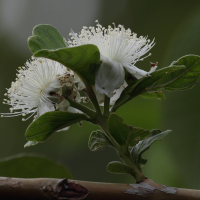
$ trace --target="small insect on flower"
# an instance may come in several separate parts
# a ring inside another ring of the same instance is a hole
[[[99,48],[101,65],[97,73],[95,80],[95,89],[100,93],[112,97],[114,90],[119,89],[122,85],[126,85],[125,80],[125,73],[124,68],[133,76],[138,79],[147,76],[156,70],[157,66],[151,67],[150,71],[148,72],[137,68],[135,65],[137,61],[141,61],[152,54],[149,54],[144,57],[143,56],[155,45],[154,41],[155,40],[151,41],[145,37],[141,36],[138,38],[136,33],[132,33],[130,29],[126,29],[120,24],[117,28],[113,22],[114,27],[108,26],[108,28],[103,27],[99,23],[96,19],[97,27],[83,27],[80,34],[74,33],[72,30],[70,34],[72,40],[68,39],[67,44],[69,46],[77,46],[85,44],[94,44]]]
[[[23,118],[22,121],[25,121],[35,114],[34,119],[49,111],[54,111],[57,103],[62,95],[62,87],[65,86],[73,91],[73,100],[80,102],[80,96],[75,86],[75,77],[74,72],[57,62],[53,61],[49,59],[39,58],[34,58],[28,62],[26,62],[25,66],[19,68],[16,81],[12,82],[11,86],[7,91],[6,95],[9,99],[4,99],[4,103],[12,106],[10,109],[10,113],[2,113],[1,117],[12,117],[20,115],[24,117],[29,114],[28,118]]]

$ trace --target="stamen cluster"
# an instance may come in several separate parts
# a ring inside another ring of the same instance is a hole
[[[114,28],[109,25],[107,29],[98,23],[98,20],[96,20],[97,24],[96,27],[89,27],[84,26],[80,34],[74,33],[72,30],[70,34],[72,40],[68,39],[67,44],[70,46],[74,46],[86,44],[92,44],[96,45],[99,49],[101,54],[101,60],[104,60],[104,57],[106,57],[116,61],[120,63],[125,67],[129,67],[134,65],[138,61],[143,61],[143,59],[151,55],[151,53],[145,57],[141,57],[145,54],[155,45],[154,40],[152,42],[146,37],[141,36],[138,38],[136,33],[134,33],[129,29],[126,30],[122,25],[118,25],[116,28],[114,22]]]
[[[95,89],[98,93],[108,95],[106,96],[112,97],[115,92],[123,85],[126,85],[124,68],[134,77],[138,79],[149,75],[156,70],[157,66],[151,67],[150,71],[148,72],[138,68],[134,65],[139,61],[143,61],[147,57],[151,55],[150,53],[144,57],[145,54],[155,45],[154,40],[150,41],[147,37],[142,37],[144,36],[137,37],[137,34],[130,31],[130,29],[126,29],[120,24],[117,28],[113,22],[114,27],[108,26],[108,28],[103,27],[96,19],[96,27],[89,27],[84,26],[80,34],[74,33],[72,30],[70,34],[71,38],[66,41],[67,45],[71,47],[76,46],[87,44],[92,44],[97,46],[100,52],[100,59],[101,63],[100,67],[97,72],[95,79]]]
[[[70,95],[69,98],[75,101],[80,102],[81,100],[80,95],[75,85],[75,75],[73,71],[65,67],[59,63],[48,59],[40,58],[34,58],[31,60],[26,62],[25,66],[19,68],[17,75],[16,81],[11,83],[11,86],[4,95],[8,97],[8,99],[4,99],[4,104],[11,105],[10,112],[0,116],[11,117],[20,115],[25,116],[28,114],[32,114],[27,119],[31,117],[33,114],[37,113],[37,116],[47,111],[55,110],[56,103],[62,95],[62,87],[66,86]],[[24,117],[22,120],[25,121]]]

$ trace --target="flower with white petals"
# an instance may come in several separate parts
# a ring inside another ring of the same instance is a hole
[[[110,105],[114,105],[114,104],[120,96],[122,92],[128,85],[125,80],[124,82],[119,89],[114,90],[112,97],[110,99]],[[93,89],[93,90],[96,96],[98,102],[100,106],[104,106],[105,94],[102,94],[98,92],[95,88],[94,86]],[[78,90],[84,90],[86,87],[82,81],[81,80],[78,84]],[[89,100],[86,99],[85,101],[82,96],[83,101],[84,103],[88,103]]]
[[[30,61],[31,62],[26,62],[26,65],[18,70],[16,81],[12,83],[10,87],[5,95],[9,99],[4,99],[3,103],[13,106],[9,109],[11,113],[2,113],[1,117],[10,117],[22,115],[23,116],[30,115],[27,119],[23,118],[22,121],[24,121],[31,117],[32,115],[36,114],[35,117],[38,117],[43,114],[49,111],[54,111],[57,102],[61,99],[62,91],[62,87],[64,86],[68,89],[69,97],[73,100],[77,102],[81,101],[80,95],[75,86],[75,77],[74,72],[57,62],[47,59],[42,58],[38,58]],[[65,109],[70,108],[69,102],[65,104]]]
[[[125,78],[125,73],[124,68],[133,76],[138,79],[147,76],[156,70],[156,66],[151,68],[149,72],[139,69],[135,65],[136,61],[141,61],[152,54],[148,54],[146,57],[142,57],[154,46],[154,39],[152,42],[146,37],[141,36],[138,38],[136,33],[132,33],[130,29],[125,29],[122,25],[118,25],[116,28],[114,22],[114,28],[108,25],[108,30],[100,25],[97,19],[97,27],[83,27],[80,34],[74,33],[72,30],[70,34],[71,38],[67,42],[68,46],[77,46],[85,44],[92,44],[96,45],[99,49],[100,53],[100,58],[101,64],[96,76],[95,81],[95,88],[99,93],[108,95],[109,97],[113,96],[114,90],[118,89],[124,84]]]

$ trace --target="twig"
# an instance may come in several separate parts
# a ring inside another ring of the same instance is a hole
[[[66,96],[64,98],[68,100],[70,102],[70,106],[71,106],[81,111],[86,114],[90,117],[92,118],[96,118],[96,114],[97,115],[94,111],[87,107],[83,105],[72,100]]]
[[[3,200],[41,200],[71,199],[78,200],[82,199],[91,200],[156,200],[200,200],[200,190],[184,189],[167,187],[156,183],[149,179],[144,179],[146,180],[139,184],[130,184],[100,183],[68,180],[66,179],[54,179],[48,178],[28,179],[16,178],[0,177],[0,199]]]

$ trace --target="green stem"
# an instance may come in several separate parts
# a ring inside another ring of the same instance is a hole
[[[87,91],[87,93],[96,111],[99,115],[102,115],[101,108],[100,110],[99,104],[97,100],[96,96],[91,85],[86,81],[83,80],[84,83],[86,87]]]
[[[99,125],[103,131],[112,143],[116,148],[116,149],[121,147],[119,145],[112,136],[109,130],[108,123],[108,121],[106,117],[102,116],[98,116],[98,117],[95,121],[95,123]]]
[[[126,152],[126,153],[122,151],[120,150],[122,149],[117,149],[118,154],[121,159],[126,165],[130,166],[133,170],[131,174],[135,179],[137,183],[143,182],[142,181],[146,178],[141,169],[142,168],[139,168],[131,156],[129,151]]]
[[[108,117],[110,113],[109,108],[110,110],[110,98],[109,97],[105,95],[104,106],[104,111],[103,115],[106,117]]]
[[[130,153],[127,148],[123,149],[121,145],[119,145],[115,139],[112,136],[109,130],[107,118],[106,118],[103,116],[99,116],[95,121],[101,128],[105,133],[106,135],[112,143],[115,148],[116,149],[119,156],[124,163],[132,168],[133,170],[131,174],[135,179],[137,183],[141,182],[146,178],[144,174],[142,172],[141,168],[138,166],[137,165],[131,156]]]
[[[89,108],[83,105],[72,100],[66,96],[65,95],[65,99],[66,99],[70,102],[70,106],[71,106],[79,110],[88,115],[91,119],[95,119],[97,117],[97,113],[92,110]]]

